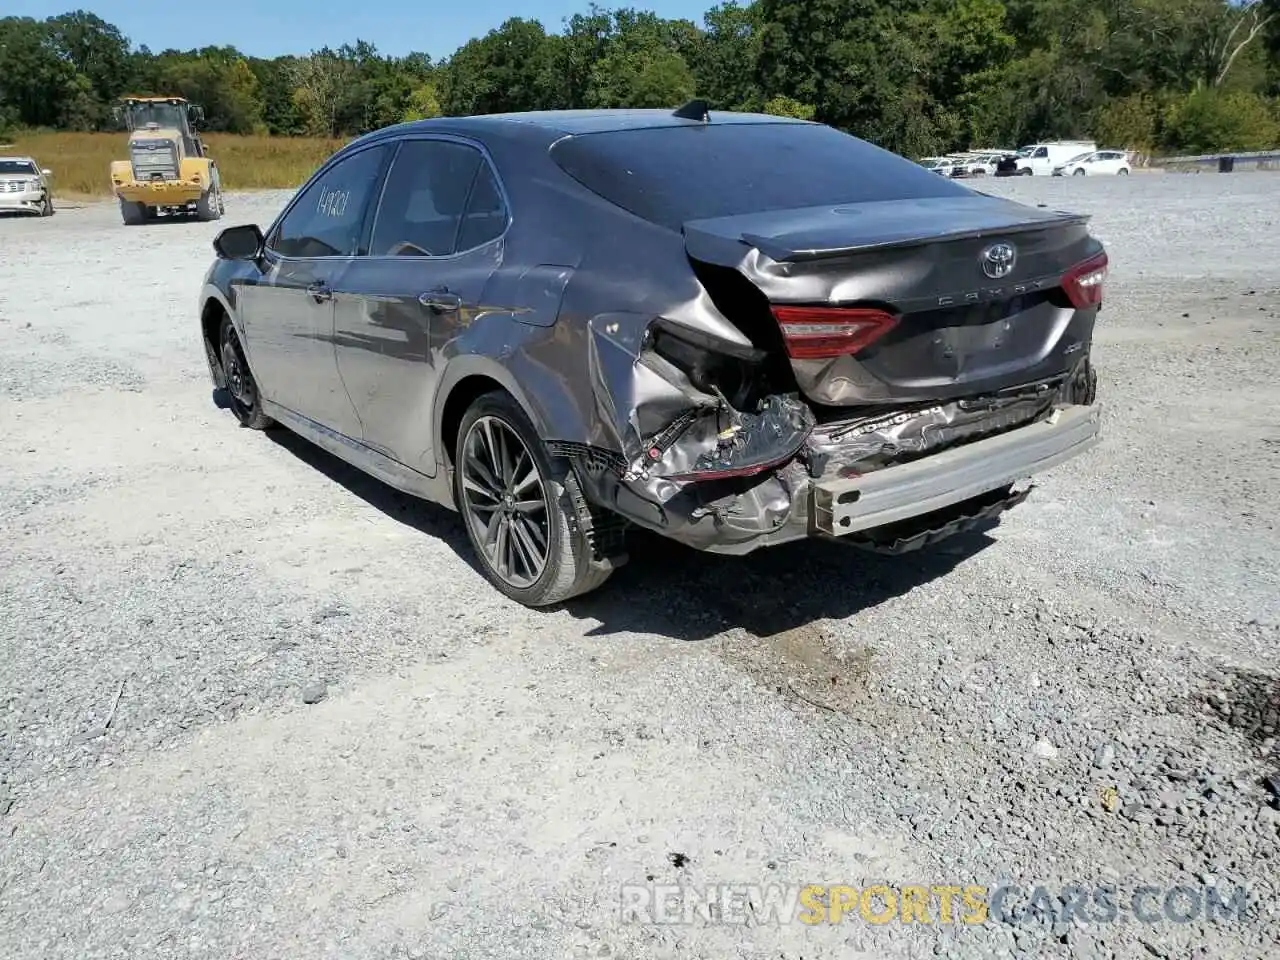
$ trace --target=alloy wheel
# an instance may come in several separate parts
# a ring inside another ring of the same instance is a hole
[[[472,424],[464,441],[460,469],[464,503],[461,507],[489,566],[505,583],[517,588],[526,588],[538,581],[546,567],[550,551],[550,528],[546,488],[534,457],[516,431],[502,419],[491,415],[481,417]]]
[[[224,335],[222,345],[222,365],[228,391],[238,408],[236,412],[243,416],[252,413],[256,405],[257,399],[256,386],[241,353],[234,331],[229,328]]]

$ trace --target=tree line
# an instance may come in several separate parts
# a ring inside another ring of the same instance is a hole
[[[232,46],[151,52],[93,13],[79,10],[46,19],[0,18],[0,128],[115,129],[111,106],[122,94],[182,95],[206,107],[206,129],[238,133],[343,137],[409,119],[448,115],[585,107],[673,107],[697,95],[719,109],[752,110],[820,120],[906,155],[920,156],[973,146],[1005,147],[1045,138],[1089,136],[1110,145],[1152,152],[1266,148],[1280,144],[1280,0],[759,0],[720,3],[698,23],[633,8],[609,9],[594,5],[550,31],[536,20],[514,17],[441,60],[420,52],[392,58],[365,41],[269,59],[246,56]]]

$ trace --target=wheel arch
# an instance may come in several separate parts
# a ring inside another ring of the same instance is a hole
[[[230,319],[244,345],[244,337],[233,311],[220,290],[212,284],[206,284],[200,298],[200,328],[211,375],[217,387],[225,387],[225,376],[222,367],[220,352],[220,336],[222,323],[225,317]]]
[[[435,411],[436,459],[439,465],[449,470],[453,468],[454,453],[459,429],[466,412],[478,398],[488,392],[499,391],[505,392],[520,406],[540,436],[546,438],[545,421],[508,370],[487,358],[473,355],[457,357],[448,365],[436,395]]]

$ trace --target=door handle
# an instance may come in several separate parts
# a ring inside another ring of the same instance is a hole
[[[307,286],[307,291],[316,303],[324,303],[333,300],[333,293],[324,281],[317,281]]]
[[[430,309],[434,312],[440,313],[457,310],[461,307],[462,301],[460,296],[449,291],[445,287],[424,292],[419,295],[418,300],[421,305]]]

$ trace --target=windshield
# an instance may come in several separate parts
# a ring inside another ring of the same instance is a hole
[[[707,125],[637,129],[567,137],[553,147],[550,154],[562,169],[589,189],[646,220],[676,228],[685,221],[795,208],[958,195],[965,191],[907,159],[825,125],[792,123],[714,123]]]
[[[182,105],[163,103],[139,103],[128,106],[129,129],[143,129],[152,122],[161,128],[173,128],[182,129],[185,125],[185,110]]]
[[[0,175],[9,174],[33,174],[38,173],[35,166],[31,161],[0,159]]]

